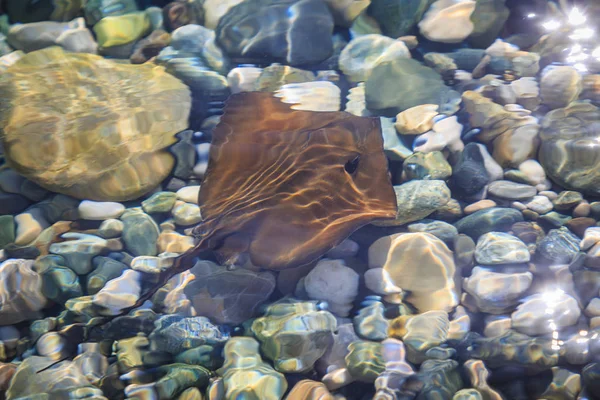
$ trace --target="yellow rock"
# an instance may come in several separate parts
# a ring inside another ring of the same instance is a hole
[[[324,384],[319,382],[306,379],[298,382],[292,389],[286,398],[286,400],[333,400],[334,398]]]
[[[459,292],[455,280],[456,269],[452,253],[443,241],[428,233],[400,233],[380,238],[374,242],[369,249],[368,255],[370,268],[383,268],[389,275],[395,285],[408,293],[405,300],[415,306],[420,313],[432,310],[450,311],[458,304]]]
[[[438,113],[437,111],[439,107],[438,105],[430,104],[424,104],[413,107],[401,112],[397,116],[395,126],[398,133],[406,135],[417,135],[422,134],[432,129],[434,123],[433,119]]]
[[[127,44],[137,40],[149,34],[151,30],[151,22],[149,16],[146,12],[136,12],[117,16],[109,16],[101,19],[98,23],[94,25],[93,29],[96,35],[97,41],[100,48],[112,47]]]
[[[118,64],[96,55],[69,53],[58,47],[52,47],[26,54],[0,76],[0,136],[8,164],[17,172],[47,189],[79,198],[101,201],[119,201],[135,199],[156,187],[170,172],[174,164],[174,157],[165,149],[177,141],[175,134],[187,128],[191,97],[188,87],[166,72],[163,67],[150,64],[136,65]]]

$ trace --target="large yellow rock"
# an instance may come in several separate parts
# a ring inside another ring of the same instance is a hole
[[[388,277],[394,285],[407,293],[405,300],[410,303],[421,313],[432,310],[450,311],[459,303],[459,289],[456,283],[456,270],[452,251],[439,239],[428,233],[400,233],[380,238],[374,242],[368,250],[369,268],[382,268],[385,272],[382,276]]]
[[[8,164],[16,171],[46,189],[80,198],[102,201],[123,201],[137,198],[157,186],[170,172],[174,164],[174,157],[165,149],[176,141],[175,134],[187,128],[191,101],[190,91],[184,84],[164,71],[162,67],[150,64],[138,65],[118,64],[95,55],[68,53],[56,46],[27,54],[0,76],[0,135]]]

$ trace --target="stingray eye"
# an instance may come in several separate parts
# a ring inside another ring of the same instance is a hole
[[[357,170],[359,163],[360,159],[360,155],[357,155],[357,156],[350,160],[346,162],[344,168],[347,173],[352,174]]]

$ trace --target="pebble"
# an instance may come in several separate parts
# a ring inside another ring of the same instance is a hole
[[[514,273],[510,273],[496,272],[484,267],[476,266],[469,277],[464,279],[463,287],[466,292],[473,297],[477,310],[489,314],[504,314],[510,311],[518,304],[532,284],[533,276],[530,272]]]
[[[537,194],[537,191],[535,187],[529,185],[521,184],[505,180],[499,180],[490,183],[488,187],[488,194],[501,199],[514,200],[522,200],[531,198]]]
[[[584,200],[576,206],[573,210],[573,217],[586,217],[590,216],[591,212],[591,207],[589,203],[585,200]]]
[[[432,310],[450,310],[458,304],[458,291],[453,277],[456,270],[452,254],[444,242],[429,233],[401,233],[380,238],[371,245],[368,252],[369,268],[374,269],[380,268],[388,274],[393,285],[409,292],[405,300],[413,305],[421,312]]]
[[[457,162],[453,167],[451,181],[453,189],[464,195],[469,196],[474,195],[481,191],[490,181],[489,175],[486,169],[483,155],[479,146],[473,143],[469,143],[464,148]]]
[[[543,168],[539,162],[535,160],[527,160],[520,164],[519,163],[518,169],[527,177],[530,184],[535,185],[542,184],[546,179],[546,174]]]
[[[195,204],[192,204],[181,201],[177,201],[171,212],[172,215],[176,224],[184,226],[196,225],[202,221],[202,217],[200,212],[200,208]]]
[[[518,263],[528,262],[530,259],[530,254],[526,245],[518,238],[509,234],[501,232],[489,232],[479,237],[476,247],[475,254],[475,258],[478,263],[485,265],[492,265]]]
[[[376,224],[382,226],[397,226],[406,224],[426,217],[448,202],[451,197],[451,193],[444,181],[438,180],[413,180],[398,186],[394,186],[398,205],[399,205],[395,221],[387,221],[377,222]]]
[[[24,246],[34,241],[49,225],[38,210],[32,209],[34,210],[14,216],[14,220],[17,226],[16,231],[16,235],[14,243],[19,246]]]
[[[121,220],[115,219],[105,219],[101,224],[98,229],[97,234],[101,237],[106,239],[120,237],[124,229],[124,224]]]
[[[454,226],[448,223],[443,221],[425,219],[411,224],[407,227],[409,232],[424,232],[429,233],[443,241],[447,244],[451,244],[456,236],[458,235],[458,232]]]
[[[84,275],[88,273],[92,270],[92,259],[97,255],[103,252],[108,247],[108,242],[102,238],[92,235],[72,232],[68,232],[61,235],[62,239],[74,239],[58,243],[52,243],[49,248],[50,253],[60,255],[65,258],[66,265],[79,275]]]
[[[124,225],[122,239],[129,252],[134,256],[144,255],[153,256],[157,255],[157,249],[156,242],[159,236],[160,230],[155,221],[148,215],[143,212],[141,208],[133,208],[127,210],[120,218]]]
[[[573,234],[567,228],[551,229],[536,247],[536,255],[540,258],[539,261],[544,261],[556,264],[562,264],[569,263],[578,252],[580,239]]]
[[[353,302],[358,293],[359,275],[352,269],[346,266],[343,260],[337,260],[323,259],[309,272],[304,279],[304,287],[309,298],[317,300],[327,301],[331,312],[341,317],[347,317],[350,311],[353,306]]]
[[[143,211],[149,214],[156,213],[165,213],[170,212],[174,205],[177,198],[177,194],[172,192],[166,192],[162,191],[160,192],[154,193],[151,197],[141,202]]]
[[[194,247],[194,241],[192,237],[186,236],[172,230],[163,230],[159,236],[157,240],[157,244],[159,253],[165,253],[163,252],[174,253],[182,253]]]
[[[577,206],[581,202],[583,201],[583,197],[581,193],[573,191],[563,191],[558,194],[558,197],[553,201],[555,209],[561,211],[569,210]]]
[[[198,198],[200,186],[185,186],[176,192],[177,199],[189,203],[194,204],[198,204]]]
[[[465,233],[475,240],[480,236],[486,233],[494,231],[508,231],[511,226],[517,222],[523,221],[523,216],[519,211],[511,208],[506,208],[496,207],[478,211],[459,220],[455,225],[459,233]]]
[[[398,133],[402,135],[419,135],[425,133],[433,128],[434,124],[434,119],[438,114],[439,105],[434,104],[425,104],[412,107],[397,114],[396,119],[395,127]]]
[[[538,195],[535,196],[529,201],[524,204],[526,207],[540,214],[545,214],[549,212],[554,208],[553,204],[549,198],[545,196]]]
[[[121,203],[113,202],[101,202],[85,200],[79,204],[78,209],[79,215],[81,219],[90,220],[97,220],[101,221],[109,219],[119,218],[125,210],[125,208]]]
[[[572,297],[562,291],[557,289],[535,294],[524,300],[511,315],[512,325],[513,329],[531,336],[551,333],[575,324],[580,316],[580,310],[576,300]]]
[[[463,211],[467,215],[474,213],[478,211],[490,208],[496,207],[498,205],[492,200],[488,199],[484,199],[473,203],[465,207]]]
[[[99,312],[103,315],[118,315],[122,309],[133,306],[139,298],[141,294],[142,273],[134,270],[125,270],[120,276],[109,281],[106,284],[100,291],[93,296],[93,304],[103,309]]]

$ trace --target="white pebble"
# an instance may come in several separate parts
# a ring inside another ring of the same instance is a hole
[[[359,275],[352,269],[346,266],[343,260],[322,259],[311,271],[304,279],[304,285],[306,292],[311,299],[324,301],[328,302],[330,310],[335,314],[342,317],[347,317],[351,308],[354,300],[358,293],[359,279]]]
[[[541,184],[545,183],[546,179],[546,175],[544,170],[538,161],[534,160],[527,160],[519,165],[518,169],[527,176],[530,184],[535,185]]]
[[[178,190],[176,193],[178,199],[188,203],[194,204],[198,204],[198,197],[200,188],[199,184],[194,186],[186,186]]]
[[[125,206],[120,203],[114,202],[99,202],[87,200],[83,200],[79,205],[78,209],[80,218],[87,220],[101,220],[99,221],[115,218],[119,218],[125,210]]]
[[[97,293],[93,297],[92,303],[105,309],[101,313],[104,315],[118,315],[122,309],[133,306],[137,301],[141,294],[141,286],[140,284],[142,276],[140,272],[132,270],[125,270],[121,276],[111,280]]]
[[[44,218],[39,210],[35,209],[31,209],[30,211],[15,216],[15,223],[17,224],[16,233],[15,244],[21,246],[27,245],[34,241],[40,235],[43,230],[49,226],[48,222]]]

